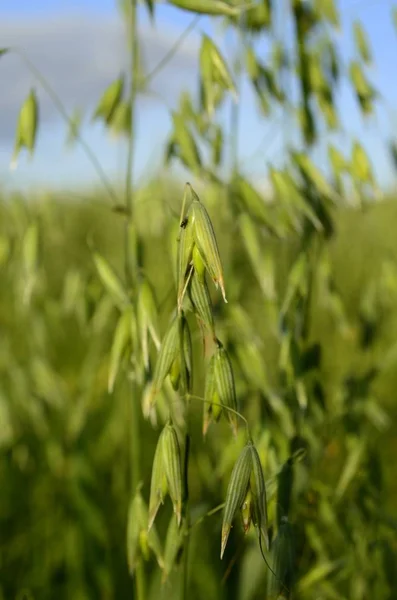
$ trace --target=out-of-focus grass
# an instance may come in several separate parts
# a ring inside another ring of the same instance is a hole
[[[128,501],[129,393],[125,384],[118,382],[113,396],[107,394],[107,364],[116,316],[98,280],[91,255],[93,246],[123,275],[123,216],[112,212],[105,199],[96,194],[78,203],[56,196],[32,202],[12,198],[0,205],[0,382],[0,569],[0,598],[14,598],[24,588],[33,590],[34,598],[130,598],[132,587],[127,572],[125,554],[125,523]],[[382,367],[369,389],[380,406],[385,407],[393,420],[397,415],[395,392],[397,385],[397,244],[393,223],[397,222],[397,204],[393,198],[362,211],[341,208],[336,216],[336,234],[327,246],[335,303],[323,300],[321,276],[317,280],[312,305],[310,339],[322,344],[321,376],[329,409],[336,410],[346,377],[364,377],[374,364]],[[175,300],[170,249],[179,212],[182,187],[171,182],[154,182],[138,194],[135,215],[140,235],[146,273],[155,286],[164,328]],[[264,303],[247,258],[224,203],[214,210],[216,198],[207,203],[214,221],[229,287],[245,289],[242,302],[264,341],[264,368],[271,384],[278,357],[271,303]],[[192,568],[192,582],[197,581],[196,597],[227,598],[237,575],[232,571],[229,588],[221,587],[222,566],[216,561],[220,549],[211,542],[219,522],[212,517],[192,538],[193,554],[199,558]],[[208,508],[222,501],[216,475],[205,479],[223,458],[216,455],[216,436],[224,436],[222,427],[209,435],[214,443],[193,463],[192,498]],[[386,471],[388,511],[396,518],[397,485],[393,476],[393,461],[397,443],[392,428],[382,435],[382,450]],[[294,255],[294,240],[270,241],[278,288],[285,288],[285,272]],[[142,422],[144,485],[148,484],[157,431]],[[32,266],[26,255],[26,231],[35,223],[38,231],[38,257]],[[215,310],[226,321],[229,309],[214,296]],[[194,433],[199,437],[201,413],[200,405],[194,415]],[[164,532],[166,518],[160,518],[160,532]],[[198,359],[198,386],[203,382]],[[255,403],[244,410],[255,415]],[[157,576],[152,581],[154,591],[158,585]],[[324,476],[333,477],[332,466]],[[213,555],[213,562],[204,559]]]

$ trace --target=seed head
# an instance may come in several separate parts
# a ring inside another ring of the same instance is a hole
[[[164,503],[165,496],[169,493],[171,498],[178,525],[181,523],[182,499],[182,479],[181,454],[177,435],[175,429],[172,424],[167,423],[161,433],[157,445],[153,462],[149,506],[149,514],[148,529],[150,530],[152,526],[160,505]]]
[[[183,347],[183,372],[181,373],[183,377],[183,384],[181,387],[181,393],[184,394],[191,390],[192,382],[193,355],[192,344],[190,330],[186,318],[182,315],[180,318],[180,331],[179,329],[180,341],[182,337],[182,341],[180,343],[180,347],[184,346]]]
[[[258,453],[254,445],[250,443],[250,448],[252,460],[252,472],[250,480],[250,486],[252,494],[254,514],[254,525],[258,528],[259,536],[262,536],[265,542],[267,550],[269,547],[269,541],[267,525],[268,524],[266,491],[262,468]]]
[[[225,292],[223,276],[223,271],[218,248],[213,226],[207,211],[193,191],[194,197],[191,206],[191,214],[193,229],[194,244],[196,244],[198,252],[194,252],[196,260],[199,264],[201,258],[209,274],[216,286],[220,286],[225,303],[227,302]]]
[[[189,209],[185,222],[185,226],[181,228],[181,231],[178,248],[178,274],[177,278],[178,284],[178,310],[181,310],[183,299],[186,289],[187,278],[189,275],[189,269],[192,259],[192,255],[194,246],[193,225],[191,215],[191,210]]]
[[[152,392],[153,395],[160,390],[166,377],[170,372],[172,366],[178,355],[179,348],[178,331],[178,320],[176,317],[170,325],[161,344],[154,372]]]
[[[202,281],[204,279],[205,271],[206,266],[204,260],[201,255],[197,245],[195,244],[193,248],[192,258],[193,266],[198,278]]]
[[[180,358],[178,355],[173,362],[169,373],[170,379],[172,386],[175,391],[179,388],[181,369]]]
[[[148,530],[150,530],[152,526],[160,505],[164,503],[164,499],[168,491],[168,483],[165,471],[164,460],[163,439],[164,441],[164,428],[158,440],[153,461],[149,505],[149,509]]]
[[[214,337],[214,324],[212,304],[208,288],[205,277],[205,273],[201,278],[194,267],[189,287],[189,297],[193,307],[193,309],[200,324],[202,324],[210,330]]]
[[[232,524],[237,511],[240,510],[242,516],[244,531],[247,532],[250,526],[251,519],[258,529],[259,535],[263,537],[268,549],[267,512],[265,486],[262,470],[258,453],[251,440],[244,448],[236,462],[232,472],[226,496],[225,508],[222,528],[221,557],[222,558],[226,545]]]
[[[177,435],[175,429],[172,424],[167,424],[163,431],[163,442],[162,446],[163,452],[163,461],[169,492],[177,519],[178,524],[179,526],[181,521],[182,499],[182,479],[181,456],[180,448]]]
[[[187,381],[188,389],[190,385],[192,366],[192,350],[190,332],[187,322],[183,314],[174,318],[162,342],[154,371],[153,384],[151,394],[152,398],[161,388],[167,375],[169,375],[174,389],[178,389],[181,381]],[[181,360],[181,352],[182,344],[184,353],[183,360]],[[182,363],[183,363],[186,373],[182,373]],[[181,344],[181,335],[183,342]]]
[[[249,487],[241,509],[240,508],[243,522],[244,532],[247,533],[250,527],[251,521],[252,521],[253,511],[252,493],[250,487]]]
[[[203,281],[205,270],[209,273],[216,286],[220,286],[224,300],[227,302],[225,294],[222,266],[214,230],[208,213],[191,186],[187,184],[192,200],[186,215],[181,221],[178,249],[178,256],[177,283],[178,291],[177,295],[178,311],[181,311],[184,297],[194,268],[199,280]]]
[[[227,353],[218,340],[218,347],[215,354],[214,376],[217,390],[221,403],[225,406],[237,411],[237,403],[234,378],[231,362]],[[229,422],[235,435],[237,434],[237,416],[234,412],[226,411]]]
[[[211,421],[219,419],[222,409],[216,404],[218,403],[237,412],[237,403],[232,366],[228,355],[221,343],[217,339],[217,348],[210,361],[208,368],[206,377],[205,394],[206,405],[204,408],[204,416],[203,433],[205,434]],[[227,417],[234,433],[236,436],[238,423],[236,413],[226,409]]]
[[[127,555],[129,570],[131,575],[133,574],[140,554],[142,554],[146,560],[149,556],[149,550],[152,550],[156,556],[159,566],[163,566],[163,559],[160,541],[155,527],[150,528],[152,529],[148,533],[148,509],[139,489],[131,500],[129,507],[127,530]]]
[[[222,559],[234,518],[238,509],[240,510],[248,493],[250,476],[252,469],[252,460],[250,448],[247,444],[244,448],[234,466],[230,479],[227,491],[222,528],[221,553],[221,559]]]
[[[282,595],[288,595],[293,583],[294,575],[294,541],[293,530],[287,518],[283,517],[279,528],[277,536],[272,545],[271,552],[271,565],[273,573],[269,573],[268,582],[268,595],[269,599],[274,600],[278,599]]]
[[[222,412],[222,407],[214,403],[217,402],[220,404],[219,394],[217,392],[214,372],[216,357],[215,353],[211,358],[207,368],[205,383],[204,396],[205,403],[204,406],[203,435],[206,435],[210,422],[219,420]]]

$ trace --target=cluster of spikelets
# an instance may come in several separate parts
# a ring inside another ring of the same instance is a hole
[[[206,435],[209,425],[219,420],[222,414],[228,419],[233,433],[237,435],[238,417],[243,418],[238,411],[232,364],[226,350],[216,336],[211,301],[206,279],[206,272],[220,290],[226,303],[222,266],[213,226],[207,211],[188,183],[184,200],[190,195],[190,205],[185,216],[182,208],[177,260],[177,311],[160,345],[150,393],[150,403],[154,401],[168,376],[173,387],[182,397],[189,398],[192,385],[192,345],[188,322],[184,313],[185,301],[189,302],[201,327],[209,332],[214,342],[214,350],[207,367],[204,394],[203,434]],[[130,570],[134,570],[139,545],[143,546],[145,555],[150,547],[156,556],[166,578],[177,553],[182,548],[187,530],[184,507],[186,491],[184,485],[185,477],[182,451],[175,426],[170,419],[164,427],[158,439],[152,469],[149,505],[147,509],[139,490],[132,502],[129,521],[128,548]],[[292,562],[290,529],[286,517],[292,483],[292,467],[282,471],[279,489],[284,499],[280,498],[278,516],[278,534],[270,549],[267,511],[266,488],[259,455],[248,432],[248,440],[233,468],[227,490],[221,534],[221,559],[224,553],[234,519],[240,513],[245,534],[250,528],[251,522],[256,527],[261,551],[271,550],[273,569],[269,581],[271,597],[284,593],[287,588],[283,582],[289,580]],[[172,502],[175,516],[170,524],[164,554],[162,556],[154,523],[157,513],[168,494]]]

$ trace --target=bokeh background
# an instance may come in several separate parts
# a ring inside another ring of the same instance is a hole
[[[270,96],[268,110],[261,107],[247,72],[238,75],[238,119],[230,97],[217,107],[216,122],[223,131],[223,157],[207,170],[191,168],[188,160],[165,159],[182,99],[200,97],[200,48],[203,34],[214,39],[233,73],[238,68],[241,42],[239,32],[221,18],[200,17],[166,2],[155,3],[154,20],[144,2],[137,7],[141,70],[149,75],[171,51],[172,55],[136,98],[132,179],[134,190],[134,234],[139,240],[141,269],[156,292],[160,338],[164,333],[175,301],[173,250],[185,181],[193,182],[212,217],[224,266],[229,303],[225,306],[214,288],[210,288],[219,335],[230,350],[241,409],[253,429],[267,480],[271,515],[276,509],[276,475],[293,451],[303,447],[308,455],[297,467],[289,517],[296,527],[295,599],[391,599],[397,598],[396,483],[397,296],[396,171],[397,80],[394,75],[397,53],[396,8],[390,0],[341,0],[335,3],[340,22],[333,33],[341,76],[332,101],[339,123],[333,130],[320,120],[315,143],[307,145],[293,110]],[[114,335],[121,309],[97,272],[93,252],[100,253],[123,281],[125,213],[114,210],[102,177],[50,96],[55,93],[103,170],[115,196],[123,203],[128,149],[126,135],[92,118],[102,92],[124,71],[128,72],[128,4],[113,1],[3,0],[0,9],[0,48],[20,48],[51,88],[50,94],[16,51],[0,57],[0,599],[120,599],[137,597],[127,560],[127,518],[131,496],[131,384],[136,368],[127,351],[122,358],[113,391],[109,394],[108,381]],[[192,455],[189,475],[193,522],[189,558],[189,598],[267,599],[267,573],[252,530],[246,538],[236,525],[223,562],[219,560],[221,513],[203,516],[224,501],[228,478],[244,439],[232,440],[225,422],[213,427],[204,442],[201,433],[202,406],[192,407]],[[139,419],[142,494],[147,501],[155,444],[168,411],[162,396],[156,418],[144,416],[143,391],[150,376],[146,373],[135,389],[132,401],[143,407]],[[263,64],[269,64],[274,43],[281,45],[292,61],[297,51],[289,0],[271,4],[273,21],[252,45]],[[348,65],[360,54],[352,30],[358,19],[365,31],[372,56],[365,73],[376,91],[370,115],[361,113]],[[11,169],[19,110],[31,87],[38,93],[39,120],[33,157],[23,151]],[[166,583],[151,553],[144,563],[147,598],[180,598],[181,562],[177,555],[171,560]],[[195,392],[202,397],[205,373],[200,331],[194,330]],[[310,159],[324,179],[304,177],[290,158],[293,150]],[[299,77],[286,75],[279,81],[291,103],[300,104]],[[298,195],[294,187],[277,188],[271,173],[289,173],[300,182]],[[168,502],[158,518],[159,537],[164,542],[172,511]],[[343,186],[329,152],[330,145],[345,158]],[[294,267],[302,255],[312,265],[302,277]],[[309,329],[297,334],[302,302]],[[302,3],[328,14],[325,2]],[[313,210],[326,231],[313,231]],[[363,154],[354,168],[354,144]],[[304,211],[301,199],[317,194]]]

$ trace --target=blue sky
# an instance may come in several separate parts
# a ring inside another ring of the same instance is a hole
[[[92,108],[98,93],[119,73],[122,33],[115,0],[2,0],[0,26],[0,45],[18,45],[26,48],[38,68],[43,70],[54,87],[62,96],[69,112],[77,106]],[[385,138],[390,139],[397,130],[397,80],[394,73],[397,56],[397,33],[391,21],[392,2],[388,0],[338,0],[342,10],[342,32],[339,37],[344,59],[348,60],[354,52],[350,25],[355,18],[360,19],[369,37],[374,57],[374,65],[368,71],[369,76],[383,96],[375,117],[364,123],[359,114],[355,100],[347,86],[343,86],[339,100],[346,128],[346,133],[333,140],[347,153],[353,138],[357,137],[368,151],[380,182],[388,187],[395,184],[395,176],[384,144]],[[9,169],[13,143],[10,133],[15,124],[19,106],[34,80],[13,57],[2,57],[0,64],[0,111],[4,112],[0,125],[0,182],[7,187],[56,186],[68,190],[98,182],[94,170],[80,149],[65,149],[66,126],[51,108],[49,101],[43,96],[43,116],[36,153],[33,160],[21,156],[16,172]],[[163,145],[170,127],[169,109],[177,105],[179,92],[185,87],[194,89],[196,82],[197,50],[202,30],[216,35],[216,26],[204,17],[187,40],[173,62],[159,78],[155,91],[164,97],[168,107],[156,100],[142,99],[138,107],[138,130],[136,154],[136,176],[143,179],[161,164]],[[242,92],[239,142],[239,154],[248,175],[259,182],[265,181],[267,163],[282,164],[285,131],[278,122],[259,120],[250,89],[244,85]],[[156,31],[151,28],[144,9],[140,10],[142,41],[149,64],[154,65],[191,20],[192,15],[161,4],[156,11]],[[111,179],[116,181],[124,168],[125,150],[122,144],[110,141],[100,125],[90,125],[88,110],[83,134]],[[316,153],[315,157],[322,166],[326,151],[325,144]]]

